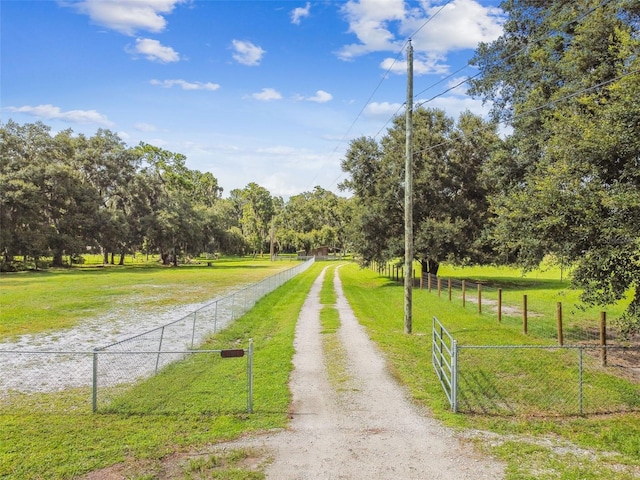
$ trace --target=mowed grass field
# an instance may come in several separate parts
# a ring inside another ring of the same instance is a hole
[[[266,255],[264,258],[224,258],[213,261],[211,268],[204,263],[196,265],[182,265],[177,268],[160,266],[156,263],[142,263],[125,266],[91,266],[0,274],[0,342],[17,335],[71,328],[84,319],[116,310],[127,311],[138,309],[152,310],[210,300],[240,286],[255,283],[264,278],[291,267],[294,263],[286,261],[271,262]]]
[[[114,408],[95,414],[70,411],[64,408],[65,394],[45,394],[53,408],[46,412],[30,409],[27,401],[22,407],[0,411],[0,479],[66,479],[79,478],[90,472],[117,464],[122,478],[149,479],[158,478],[165,469],[164,459],[249,432],[286,427],[289,403],[288,379],[291,368],[294,328],[300,309],[321,267],[316,265],[259,301],[253,310],[203,345],[201,349],[247,348],[250,337],[255,344],[254,391],[254,414],[246,414],[246,362],[242,358],[207,363],[206,357],[197,355],[163,370],[161,374],[143,382],[115,403]],[[181,289],[214,292],[216,286],[226,289],[243,285],[294,265],[288,262],[256,262],[252,259],[230,262],[223,268],[194,267],[171,269],[154,268],[141,271],[136,268],[117,271],[48,272],[38,278],[36,274],[2,280],[14,282],[12,295],[30,297],[29,286],[38,283],[38,302],[47,302],[47,290],[61,290],[50,298],[55,299],[73,293],[73,276],[86,297],[97,299],[89,311],[96,312],[108,309],[101,298],[105,288],[121,289],[123,296],[142,279],[146,285],[171,285],[174,291],[173,301],[202,300],[204,293],[180,295]],[[237,467],[252,452],[240,451],[228,458],[208,458],[207,462],[189,461],[182,465],[182,478],[262,478]],[[55,323],[55,315],[43,322],[51,328]],[[24,279],[29,280],[21,289],[16,285]]]
[[[254,414],[243,411],[245,374],[243,361],[205,362],[197,356],[163,371],[161,375],[145,381],[116,404],[130,407],[121,414],[116,408],[96,414],[80,414],[62,410],[49,413],[29,410],[28,405],[0,414],[0,479],[73,479],[112,465],[122,478],[141,479],[161,478],[170,460],[247,432],[281,428],[287,425],[290,397],[287,385],[291,367],[295,322],[312,283],[323,267],[329,266],[322,295],[323,325],[330,346],[337,325],[330,305],[334,301],[330,287],[336,263],[321,262],[259,301],[255,308],[224,331],[213,336],[202,348],[210,349],[246,346],[251,337],[255,344]],[[414,290],[414,334],[403,334],[403,286],[350,263],[339,268],[346,295],[360,321],[384,353],[394,375],[405,385],[416,403],[486,451],[506,461],[508,479],[631,479],[640,477],[640,416],[638,412],[591,416],[519,417],[453,414],[431,365],[430,329],[432,316],[436,315],[465,342],[515,344],[530,341],[515,329],[497,326],[492,313],[479,314],[472,308],[425,291]],[[291,264],[257,264],[249,260],[224,268],[194,266],[175,269],[154,268],[142,274],[134,268],[112,269],[110,282],[102,270],[65,271],[28,274],[21,278],[38,282],[43,311],[40,325],[32,330],[29,321],[5,334],[5,339],[25,331],[42,331],[55,328],[58,312],[81,307],[65,304],[64,296],[73,294],[71,275],[86,286],[86,309],[76,320],[114,308],[140,280],[148,280],[135,297],[143,297],[149,285],[163,284],[176,290],[172,300],[149,300],[149,308],[161,308],[191,298],[200,301],[201,290],[218,284],[222,290],[234,287],[230,277],[245,285],[247,272],[268,272],[265,276]],[[176,462],[179,467],[173,478],[263,478],[262,473],[244,467],[246,461],[260,453],[241,449],[223,457],[209,455]],[[534,290],[553,298],[567,287],[539,276]],[[14,282],[11,296],[29,298],[29,284],[17,286],[22,274],[2,276],[2,282]],[[340,388],[341,356],[347,352],[334,344],[333,383]],[[58,307],[46,308],[47,291],[61,288],[51,299],[60,298]],[[120,294],[105,301],[103,293],[110,288],[121,289]],[[520,283],[520,276],[508,277],[512,283]],[[2,307],[9,298],[3,288]],[[483,274],[472,271],[467,279]],[[28,308],[31,302],[23,301],[23,308]],[[13,315],[20,317],[20,309],[15,309]],[[464,279],[465,271],[456,271]]]

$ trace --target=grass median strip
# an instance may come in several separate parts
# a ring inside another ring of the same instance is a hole
[[[334,307],[337,299],[334,287],[334,278],[335,266],[327,269],[322,287],[320,293],[320,302],[323,306],[320,312],[321,331],[325,362],[329,381],[336,391],[342,391],[347,389],[347,384],[350,378],[347,367],[347,353],[345,348],[338,335],[338,331],[341,324],[338,310]]]

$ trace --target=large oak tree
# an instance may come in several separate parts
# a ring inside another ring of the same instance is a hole
[[[481,73],[472,83],[471,92],[493,102],[495,116],[513,127],[513,133],[487,170],[492,177],[495,190],[491,201],[495,222],[493,236],[504,256],[526,267],[536,266],[545,255],[552,254],[575,266],[573,277],[575,285],[584,289],[583,299],[590,303],[605,305],[633,295],[623,326],[629,332],[640,328],[640,101],[640,2],[629,0],[588,0],[577,2],[510,0],[501,4],[508,16],[503,35],[493,43],[481,45],[473,61]]]
[[[413,149],[415,256],[422,264],[424,270],[435,275],[441,262],[476,263],[488,260],[491,252],[481,233],[488,214],[487,190],[481,174],[484,163],[489,160],[491,151],[500,142],[494,125],[467,111],[455,121],[440,110],[419,108],[414,111]],[[359,138],[352,141],[341,166],[351,176],[340,185],[353,192],[359,207],[359,237],[355,247],[364,262],[384,261],[404,255],[404,195],[405,117],[399,116],[394,119],[393,125],[379,143],[371,138]]]

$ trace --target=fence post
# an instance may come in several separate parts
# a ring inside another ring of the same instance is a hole
[[[527,294],[523,295],[523,332],[526,336],[528,333],[528,324],[527,305]]]
[[[248,392],[247,407],[248,413],[253,413],[253,339],[249,340],[248,358],[247,360],[248,364],[247,368],[248,370],[247,374],[248,378],[248,386],[247,384]]]
[[[431,293],[432,287],[432,279],[431,274],[429,271],[428,274],[427,280],[428,286],[428,292]]]
[[[481,314],[482,312],[482,288],[480,283],[478,283],[477,285],[477,289],[478,309],[478,313]]]
[[[501,323],[502,317],[502,288],[499,288],[498,291],[498,308],[497,306],[498,312],[498,322]]]
[[[457,341],[453,339],[452,344],[452,356],[451,360],[452,366],[452,374],[451,399],[452,409],[453,413],[457,413],[458,407],[457,401],[458,379],[458,348]]]
[[[579,357],[579,414],[582,415],[583,413],[583,350],[583,346],[578,347]]]
[[[452,299],[452,280],[449,276],[448,281],[448,300],[451,301]]]
[[[466,280],[462,280],[462,304],[464,308],[466,305]]]
[[[159,362],[160,358],[162,345],[165,327],[163,326],[161,330],[161,335],[159,344],[157,357],[155,369],[155,373],[159,372],[158,371]]]
[[[606,312],[600,312],[600,334],[601,354],[602,366],[605,367],[607,366],[607,361],[606,338]]]
[[[558,341],[560,346],[563,346],[563,327],[562,306],[562,302],[558,302],[557,305],[557,314],[558,336]]]
[[[214,333],[216,333],[217,329],[218,311],[218,300],[215,301],[214,320]]]
[[[93,356],[93,367],[92,390],[92,412],[95,413],[97,412],[97,399],[98,377],[97,379],[98,371],[98,366],[97,349],[94,349]]]
[[[232,300],[231,311],[231,321],[233,322],[235,319],[234,309],[235,305],[235,294],[234,292],[231,296]]]
[[[437,280],[437,289],[438,297],[442,296],[441,295],[441,277],[438,277]]]
[[[194,347],[195,331],[196,327],[196,323],[197,311],[194,311],[193,313],[194,317],[193,321],[192,332],[191,349],[195,348]]]

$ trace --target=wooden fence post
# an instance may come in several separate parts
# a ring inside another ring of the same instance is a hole
[[[523,295],[523,331],[526,336],[528,333],[528,327],[527,306],[527,294]]]
[[[431,274],[429,271],[427,279],[428,287],[428,292],[431,293],[432,287],[432,279]]]
[[[500,323],[502,319],[502,288],[499,288],[498,291],[498,322]]]
[[[482,312],[482,288],[480,283],[478,283],[477,285],[477,289],[478,309],[478,313],[481,314]]]
[[[442,296],[441,295],[441,277],[438,277],[437,280],[437,289],[438,297]]]
[[[606,333],[606,312],[601,312],[600,317],[600,334],[601,354],[602,366],[605,367],[607,366]]]
[[[464,308],[466,305],[466,280],[462,280],[462,304]]]
[[[451,301],[452,299],[452,280],[449,276],[448,281],[448,300]]]
[[[557,306],[557,314],[558,336],[558,342],[560,346],[563,346],[563,328],[562,307],[562,303],[558,301]]]

